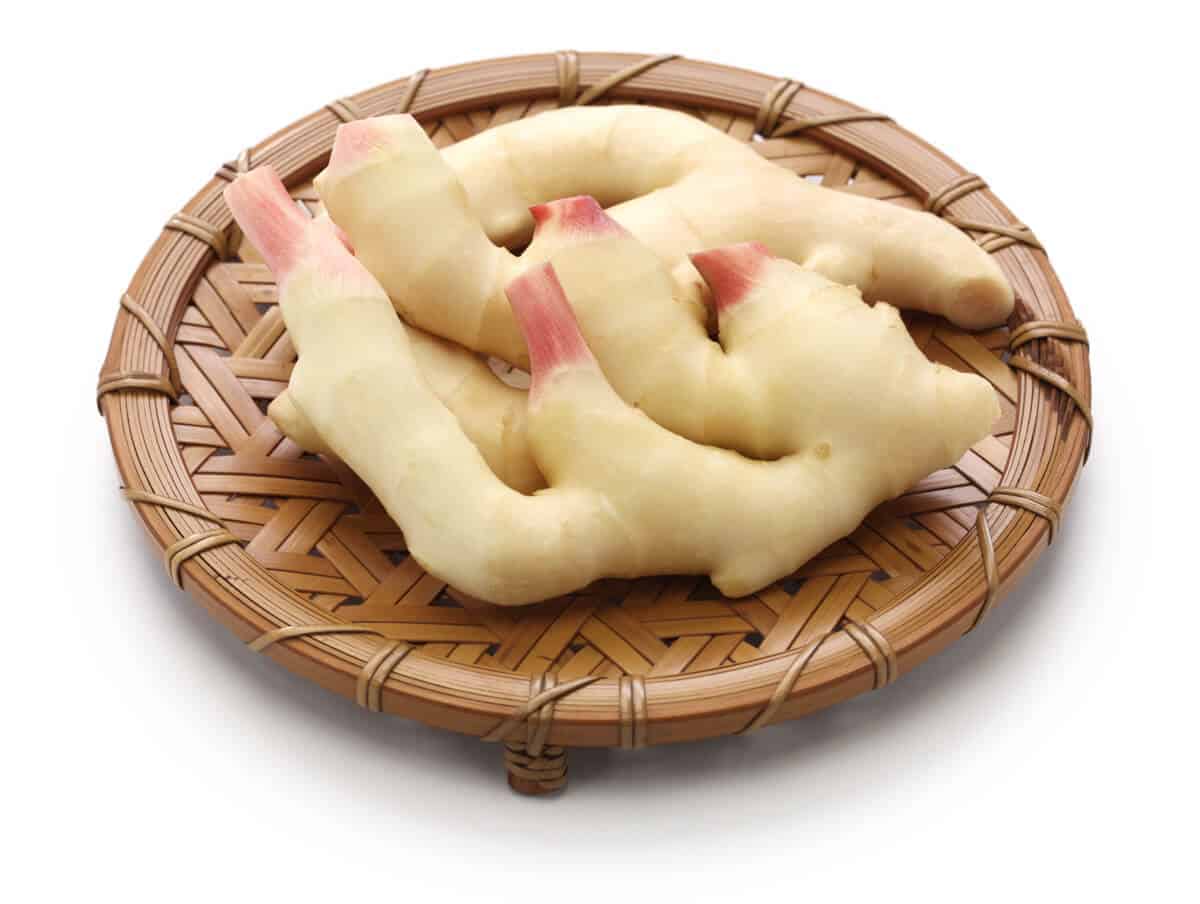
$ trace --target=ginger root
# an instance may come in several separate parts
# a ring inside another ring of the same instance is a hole
[[[525,366],[527,350],[502,288],[524,268],[551,259],[592,349],[619,394],[664,426],[692,440],[768,460],[805,449],[813,433],[813,417],[795,403],[799,390],[788,363],[798,325],[781,317],[774,336],[740,341],[738,331],[722,332],[721,346],[708,339],[703,299],[712,302],[707,280],[687,258],[670,273],[661,257],[696,245],[709,234],[725,240],[762,234],[817,272],[832,270],[876,289],[891,288],[911,305],[929,307],[932,298],[951,316],[974,310],[981,298],[1004,316],[1011,307],[1012,292],[993,261],[962,234],[934,217],[812,186],[767,162],[739,142],[687,116],[654,108],[611,107],[548,114],[499,127],[439,153],[412,117],[395,115],[340,126],[329,166],[315,182],[329,213],[345,228],[367,268],[380,280],[406,321],[476,350]],[[612,213],[635,222],[635,238],[589,197],[540,204],[516,217],[511,204],[583,183],[609,200],[644,191],[652,193],[613,208]],[[490,232],[512,239],[527,220],[534,223],[532,242],[520,258],[493,244]],[[695,197],[702,183],[705,191],[727,192],[722,205]],[[486,437],[475,437],[484,449],[496,444]],[[476,208],[495,215],[481,223]],[[652,142],[647,129],[664,128]]]
[[[417,364],[429,387],[456,417],[466,434],[482,453],[492,471],[509,486],[521,492],[532,492],[546,485],[529,451],[525,430],[525,393],[501,381],[478,355],[416,328],[410,328],[409,335]],[[279,429],[306,451],[325,455],[331,451],[292,399],[290,391],[285,389],[269,405],[268,414]],[[330,230],[352,254],[354,249],[345,233],[323,212],[315,218],[317,223]]]
[[[821,429],[807,449],[772,462],[755,461],[676,436],[621,399],[590,352],[552,265],[531,270],[513,282],[506,292],[530,355],[533,384],[527,401],[527,435],[534,460],[551,487],[524,497],[497,479],[456,418],[422,377],[408,332],[376,278],[337,240],[330,226],[305,219],[269,168],[243,175],[226,189],[227,203],[278,279],[283,316],[300,356],[292,377],[291,399],[319,437],[368,484],[403,531],[411,553],[428,571],[477,597],[506,605],[536,601],[577,589],[598,578],[667,573],[707,573],[723,593],[743,596],[792,571],[832,541],[850,532],[873,507],[931,471],[952,463],[990,428],[998,407],[988,384],[926,361],[889,304],[865,305],[858,294],[752,245],[711,251],[697,260],[711,284],[723,328],[751,342],[774,330],[782,317],[803,323],[791,352],[797,379]],[[613,307],[609,316],[633,315],[630,308]]]
[[[739,258],[725,253],[699,252],[690,259],[708,288],[704,297],[714,305],[719,333],[717,342],[708,336],[705,316],[694,311],[674,295],[675,285],[655,254],[608,216],[593,198],[580,196],[534,207],[535,231],[527,258],[549,257],[571,303],[584,336],[618,394],[666,428],[696,442],[731,449],[759,459],[773,459],[809,449],[828,429],[828,421],[839,413],[814,404],[806,378],[821,378],[797,358],[810,326],[790,303],[771,306],[769,324],[750,317],[756,306],[737,304],[738,293],[752,288],[754,273],[769,258],[761,245],[746,246]],[[471,436],[485,448],[496,445],[477,431]],[[812,272],[813,286],[825,286],[829,281]],[[741,264],[747,272],[735,273],[729,267]]]
[[[493,244],[512,245],[526,241],[534,225],[529,208],[551,200],[578,195],[593,195],[619,223],[649,247],[676,276],[683,294],[695,294],[700,286],[687,254],[742,241],[761,241],[773,252],[842,284],[857,285],[867,299],[941,315],[959,326],[972,329],[1001,324],[1012,311],[1014,293],[994,260],[963,233],[933,215],[812,185],[769,162],[743,143],[683,113],[643,105],[560,109],[502,125],[438,151],[411,116],[387,116],[341,125],[328,168],[316,180],[317,189],[333,219],[349,234],[362,261],[384,286],[408,322],[463,345],[524,366],[525,348],[503,295],[503,287],[525,267],[548,259],[544,249],[532,249],[520,258]]]
[[[526,392],[503,383],[478,356],[418,329],[410,328],[408,332],[413,355],[421,374],[431,390],[454,415],[467,436],[480,451],[491,470],[503,481],[517,491],[528,493],[546,486],[528,447],[526,432]],[[289,388],[278,395],[269,405],[268,414],[283,433],[307,451],[322,454],[331,451],[294,401]]]

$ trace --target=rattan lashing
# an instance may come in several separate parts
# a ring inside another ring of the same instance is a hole
[[[600,676],[588,676],[562,684],[555,672],[540,672],[530,679],[528,701],[481,738],[486,742],[504,742],[505,760],[511,786],[524,793],[539,794],[561,789],[566,781],[567,762],[564,748],[547,743],[557,701],[580,689],[600,680]],[[509,736],[523,725],[524,738],[513,739]],[[622,735],[630,717],[622,707]]]
[[[1091,435],[1085,333],[1077,325],[1032,232],[1011,217],[978,177],[960,170],[881,115],[852,108],[800,84],[678,58],[562,53],[419,72],[400,82],[340,100],[224,164],[210,184],[172,220],[123,301],[99,393],[127,492],[182,582],[252,646],[371,709],[399,713],[504,742],[511,784],[526,793],[554,790],[565,782],[566,745],[601,744],[634,748],[657,742],[748,731],[885,683],[978,622],[998,599],[1008,577],[1049,538]],[[270,164],[296,185],[320,168],[337,124],[350,118],[410,110],[427,124],[436,143],[453,140],[495,121],[571,103],[599,103],[611,98],[676,105],[732,132],[804,174],[816,160],[828,185],[926,208],[965,229],[999,258],[1025,303],[1010,332],[978,339],[920,319],[909,325],[927,353],[966,362],[1011,392],[1010,453],[996,443],[982,453],[995,471],[923,482],[888,515],[869,519],[842,555],[816,561],[801,573],[802,586],[777,586],[748,601],[687,601],[688,581],[621,582],[510,616],[444,589],[455,609],[431,609],[422,601],[437,591],[416,569],[375,558],[354,519],[376,519],[360,489],[299,479],[320,466],[280,454],[278,437],[236,385],[264,395],[285,384],[290,350],[276,309],[262,313],[261,271],[238,261],[241,238],[218,196],[221,185],[255,166]],[[359,608],[322,609],[346,590],[302,594],[287,571],[305,537],[322,537],[306,559],[317,571],[298,586],[341,586],[365,567]],[[401,611],[432,621],[354,623],[355,617],[380,618],[371,586],[394,587],[396,577],[416,579]],[[675,616],[694,610],[714,613],[691,620],[716,633],[696,635]],[[138,437],[166,432],[167,443],[152,451]],[[245,521],[259,498],[279,506]],[[207,457],[218,442],[235,454],[223,459]],[[181,388],[200,399],[171,407]],[[906,530],[903,511],[912,509],[920,523]],[[924,618],[924,606],[937,601],[941,616]],[[346,512],[322,535],[334,507]],[[878,584],[860,569],[873,569],[889,578]],[[750,630],[762,635],[759,649],[748,643]],[[645,633],[643,618],[668,644]],[[206,353],[221,342],[228,358]],[[357,516],[340,499],[368,509]]]
[[[620,746],[625,749],[640,749],[646,745],[646,732],[647,712],[645,680],[643,675],[622,675],[618,680],[619,709],[621,730]]]
[[[167,372],[165,376],[155,373],[127,371],[101,375],[97,388],[96,397],[98,409],[103,413],[99,402],[105,394],[116,391],[139,389],[159,393],[176,400],[181,392],[181,386],[178,369],[170,343],[165,333],[142,306],[126,292],[121,298],[120,307],[132,315],[134,319],[144,329],[161,352],[166,362]]]
[[[164,228],[189,235],[208,245],[216,255],[218,259],[225,259],[229,250],[227,237],[224,230],[211,224],[199,217],[184,212],[180,212],[171,217]]]
[[[383,685],[403,660],[415,648],[403,641],[385,640],[358,673],[355,697],[357,703],[364,708],[374,711],[382,711],[381,698]],[[366,626],[325,624],[321,625],[297,625],[285,626],[271,630],[256,638],[248,644],[251,650],[261,652],[275,644],[301,638],[335,634],[367,634],[376,635],[380,633]]]

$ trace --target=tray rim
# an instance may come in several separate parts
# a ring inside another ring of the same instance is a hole
[[[644,678],[645,704],[640,716],[649,743],[691,740],[742,731],[767,705],[799,651],[790,651],[696,673]],[[411,655],[382,685],[381,709],[449,729],[484,737],[529,701],[532,692],[527,675]],[[420,118],[438,118],[503,101],[560,96],[561,54],[535,54],[466,63],[371,88],[345,100],[366,115],[392,111],[418,88],[411,111]],[[970,629],[988,590],[973,529],[930,571],[871,622],[890,642],[901,675]],[[281,623],[269,617],[281,601],[264,599],[264,591],[284,592],[295,609],[308,612],[311,623],[338,621],[282,586],[236,544],[189,559],[180,572],[182,585],[241,639],[250,643]],[[1026,372],[1018,372],[1017,426],[1001,485],[1034,487],[1065,507],[1085,455],[1088,430],[1083,418],[1073,415],[1056,446],[1038,413],[1061,406],[1060,395]],[[690,104],[751,116],[780,80],[751,71],[674,57],[610,88],[609,97]],[[968,173],[940,151],[890,121],[863,121],[823,127],[820,140],[863,160],[920,197]],[[274,133],[209,181],[182,209],[224,231],[232,221],[219,196],[230,170],[271,162],[290,185],[318,171],[345,112],[335,109],[340,100]],[[193,289],[212,259],[208,246],[176,231],[163,231],[135,274],[130,290],[172,338]],[[174,487],[148,477],[128,432],[139,418],[165,421],[167,397],[140,391],[103,395],[101,402],[123,485],[165,494],[203,507],[173,439],[152,455],[175,476]],[[772,721],[795,718],[880,685],[878,669],[860,646],[839,630],[823,640]],[[577,746],[621,746],[625,681],[605,677],[556,701],[548,737],[550,743]],[[273,644],[266,652],[281,664],[351,699],[363,667],[379,646],[360,635],[326,635]],[[1022,510],[991,506],[989,517],[1003,595],[1049,544],[1049,523]],[[1038,292],[1019,292],[1037,316],[1073,322],[1074,314],[1044,252],[1024,245],[1005,250]],[[134,505],[159,550],[213,525],[188,515],[148,505]],[[577,54],[579,84],[593,85],[647,58],[641,54]],[[130,329],[131,317],[120,311],[102,374],[127,357],[147,357],[147,340]],[[784,117],[859,111],[857,107],[806,87],[785,106]],[[1011,223],[1016,219],[990,191],[981,189],[966,199],[988,222]],[[1091,398],[1086,348],[1070,348],[1063,364],[1074,386]]]

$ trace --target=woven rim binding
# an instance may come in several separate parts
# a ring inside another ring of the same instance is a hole
[[[97,391],[127,494],[157,541],[174,576],[254,648],[373,710],[394,712],[504,743],[511,774],[553,787],[565,779],[562,744],[637,747],[654,742],[660,728],[676,741],[757,729],[894,681],[900,673],[980,622],[1021,564],[1040,552],[1054,532],[1091,437],[1086,333],[1079,327],[1033,232],[1010,215],[978,176],[966,172],[882,114],[865,111],[791,81],[666,55],[649,57],[565,52],[422,70],[406,79],[339,100],[237,155],[169,223],[126,293]],[[1029,309],[1012,327],[1009,362],[1018,372],[1017,430],[1000,486],[980,509],[974,530],[890,607],[796,648],[738,665],[665,678],[629,676],[617,680],[593,675],[561,683],[554,674],[524,676],[434,659],[364,626],[341,623],[267,576],[199,497],[173,441],[151,455],[130,430],[135,420],[168,434],[168,404],[180,391],[172,338],[190,288],[213,259],[225,259],[238,236],[219,192],[237,174],[269,163],[289,182],[309,177],[323,165],[339,122],[391,112],[409,112],[428,120],[518,98],[541,98],[564,106],[610,98],[707,107],[750,118],[757,133],[771,139],[809,132],[924,198],[926,209],[964,230],[999,260]]]

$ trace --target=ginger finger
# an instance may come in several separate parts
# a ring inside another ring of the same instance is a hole
[[[267,413],[277,428],[304,451],[316,454],[330,454],[330,450],[316,430],[293,400],[290,389],[285,389],[269,404]]]
[[[524,367],[526,353],[501,287],[531,262],[552,259],[588,340],[618,392],[661,424],[695,441],[730,448],[755,457],[773,458],[805,448],[809,435],[800,424],[804,413],[786,406],[771,410],[762,400],[787,395],[786,347],[775,343],[776,363],[744,357],[736,366],[708,338],[694,300],[663,267],[657,255],[626,233],[593,202],[580,200],[536,205],[529,217],[536,223],[532,243],[520,258],[489,242],[452,170],[411,117],[385,117],[342,125],[329,166],[315,182],[330,212],[356,241],[360,258],[379,279],[409,322],[468,347],[482,349]],[[760,199],[766,174],[804,185],[714,129],[687,120],[689,141],[676,143],[672,166],[654,168],[671,155],[653,153],[640,188],[718,157],[721,167],[698,171],[730,205],[756,203],[769,213],[790,195],[780,185]],[[616,190],[596,174],[595,146],[562,141],[591,167],[581,176],[563,176],[567,158],[513,142],[530,136],[501,128],[497,183],[514,187],[516,161],[536,160],[540,165],[520,171],[523,185],[553,163],[558,175],[545,177],[556,189],[564,178],[577,178],[611,194]],[[864,255],[848,241],[838,245],[836,229],[812,253],[846,273],[866,267]],[[787,233],[788,217],[744,212],[728,222],[731,235],[745,223]],[[636,146],[637,108],[609,123],[624,130],[611,146]],[[865,209],[881,222],[881,229],[858,230],[872,240],[887,233],[890,213],[911,213],[872,202]],[[963,236],[933,218],[918,219],[968,246],[968,259],[995,264]],[[815,197],[834,208],[826,218],[845,227],[844,196],[826,190]],[[701,204],[679,220],[696,236],[714,207]],[[646,224],[636,228],[661,244],[677,233]],[[629,204],[660,204],[669,187]],[[920,268],[918,252],[912,262],[896,261],[893,270]],[[619,265],[612,262],[607,244],[622,244]],[[727,164],[748,154],[757,167]],[[621,298],[632,312],[611,316]],[[802,235],[810,238],[823,217],[817,216]],[[634,166],[619,153],[621,174]],[[691,186],[688,175],[677,186]]]
[[[358,257],[383,286],[406,321],[483,354],[494,355],[519,366],[525,365],[525,346],[501,290],[518,271],[517,258],[492,244],[471,214],[466,195],[422,129],[410,115],[363,121],[362,128],[339,128],[329,165],[314,181],[326,209],[351,238]]]
[[[673,282],[655,255],[608,216],[593,199],[583,197],[537,205],[532,211],[536,231],[528,251],[519,262],[502,249],[488,246],[497,261],[497,271],[508,273],[528,259],[551,257],[590,346],[617,392],[665,427],[697,442],[732,449],[756,458],[773,459],[809,448],[828,433],[828,421],[839,417],[839,405],[860,405],[860,399],[845,399],[839,383],[816,405],[808,394],[807,381],[825,379],[841,365],[827,360],[824,373],[811,365],[826,358],[811,352],[814,334],[801,307],[806,294],[830,285],[820,274],[810,273],[806,288],[795,284],[805,276],[787,267],[790,290],[780,290],[767,278],[756,295],[766,305],[730,304],[729,299],[751,289],[759,273],[773,273],[762,245],[744,245],[740,254],[701,252],[693,257],[717,300],[720,345],[710,339],[704,326],[673,293]],[[974,382],[981,411],[993,406],[990,389],[978,377],[960,377]],[[769,322],[770,328],[736,328],[754,312],[754,322]],[[736,275],[745,283],[736,294],[729,283],[736,265],[745,269]],[[447,296],[435,310],[444,311],[462,299]],[[504,305],[498,293],[483,302],[494,310]],[[423,132],[415,143],[418,149],[427,144]],[[490,446],[486,439],[476,439],[483,449]]]
[[[957,460],[968,444],[985,435],[998,407],[989,386],[925,361],[889,305],[866,306],[855,292],[829,283],[787,261],[766,259],[770,274],[745,274],[747,259],[760,269],[762,258],[738,247],[713,252],[701,265],[719,275],[718,302],[752,334],[772,326],[774,305],[760,297],[769,286],[796,294],[815,339],[800,358],[813,357],[812,373],[829,372],[832,360],[845,361],[830,374],[859,405],[847,408],[841,400],[821,406],[829,387],[809,383],[810,398],[828,419],[826,438],[811,449],[773,462],[752,461],[732,452],[697,445],[664,429],[618,397],[587,348],[552,264],[526,273],[509,285],[507,293],[530,348],[532,377],[529,422],[532,449],[554,492],[563,487],[587,488],[600,495],[630,536],[632,560],[607,563],[607,575],[705,572],[725,595],[743,596],[790,572],[835,539],[851,532],[873,506],[908,487],[916,476]]]
[[[811,331],[815,374],[831,368],[845,398],[854,399],[829,426],[838,438],[776,462],[750,461],[732,452],[704,447],[670,433],[619,398],[589,351],[553,270],[548,264],[515,280],[507,292],[530,349],[533,383],[529,396],[528,429],[531,447],[551,488],[525,497],[502,484],[420,376],[406,332],[379,284],[328,232],[302,220],[269,169],[244,175],[225,190],[228,204],[279,280],[281,309],[301,357],[292,377],[293,398],[331,448],[365,480],[404,532],[413,556],[433,574],[480,598],[513,605],[561,594],[603,576],[624,577],[661,573],[708,573],[723,592],[741,596],[791,571],[834,539],[849,532],[873,506],[929,471],[953,462],[987,430],[997,406],[974,381],[925,361],[887,304],[869,308],[852,292],[782,260],[766,260],[739,247],[700,260],[716,290],[716,304],[753,337],[773,325],[775,292],[795,292]],[[808,385],[817,407],[830,387],[819,378]]]
[[[732,449],[762,460],[779,458],[829,440],[841,445],[854,436],[831,431],[831,424],[841,423],[846,408],[856,409],[863,401],[852,393],[857,383],[834,378],[855,355],[840,359],[828,354],[829,335],[811,318],[810,296],[829,291],[852,310],[863,307],[856,289],[834,285],[820,275],[773,258],[761,244],[749,243],[694,255],[692,260],[709,287],[719,328],[718,341],[710,339],[704,326],[672,293],[672,282],[653,253],[621,228],[591,198],[573,198],[534,207],[537,230],[529,251],[534,254],[544,244],[553,249],[552,260],[586,339],[618,394],[668,429],[697,442]],[[977,399],[976,411],[994,411],[995,403],[991,388],[979,376],[957,375],[948,378],[967,386]],[[841,332],[838,341],[844,346],[869,339]],[[826,384],[826,391],[814,399],[811,385]],[[898,319],[891,326],[904,331]]]
[[[455,416],[466,435],[480,451],[491,470],[504,482],[519,492],[529,493],[546,486],[529,450],[526,432],[526,393],[501,381],[479,357],[457,346],[415,328],[410,328],[408,333],[413,355],[422,376],[431,390]],[[280,430],[305,450],[316,453],[328,453],[328,447],[292,399],[290,389],[285,389],[269,406],[268,413]]]
[[[629,539],[601,498],[587,489],[563,488],[525,497],[499,481],[455,419],[421,377],[406,330],[376,280],[331,234],[300,215],[273,171],[264,166],[241,176],[224,190],[227,204],[278,280],[282,313],[299,356],[290,384],[292,401],[328,446],[370,486],[404,534],[410,553],[425,569],[473,595],[500,603],[526,602],[564,593],[605,573],[606,563],[629,560]]]
[[[492,471],[507,484],[520,492],[532,492],[546,485],[529,451],[525,431],[525,393],[500,381],[487,365],[475,355],[458,346],[414,328],[409,335],[419,369],[432,390],[455,415],[466,434],[480,450]],[[318,454],[328,454],[330,450],[285,389],[268,407],[268,414],[279,429],[304,450]],[[315,224],[330,230],[350,253],[355,253],[349,238],[323,211],[313,219]]]
[[[520,260],[506,249],[495,246],[481,228],[459,183],[421,127],[410,115],[365,120],[338,129],[329,165],[314,181],[326,210],[355,244],[356,254],[381,283],[407,322],[471,349],[523,367],[527,364],[525,345],[503,293],[504,286],[526,266],[545,259],[555,248],[548,239]]]
[[[526,211],[532,205],[571,195],[590,194],[611,210],[610,214],[673,267],[690,252],[746,241],[762,241],[774,252],[846,285],[857,285],[867,299],[942,315],[960,327],[975,329],[998,325],[1011,313],[1014,294],[994,260],[962,232],[933,215],[813,185],[763,158],[747,145],[686,114],[655,107],[617,106],[562,109],[503,124],[446,148],[441,155],[464,188],[471,207],[491,240],[509,245],[527,238],[533,225]]]

